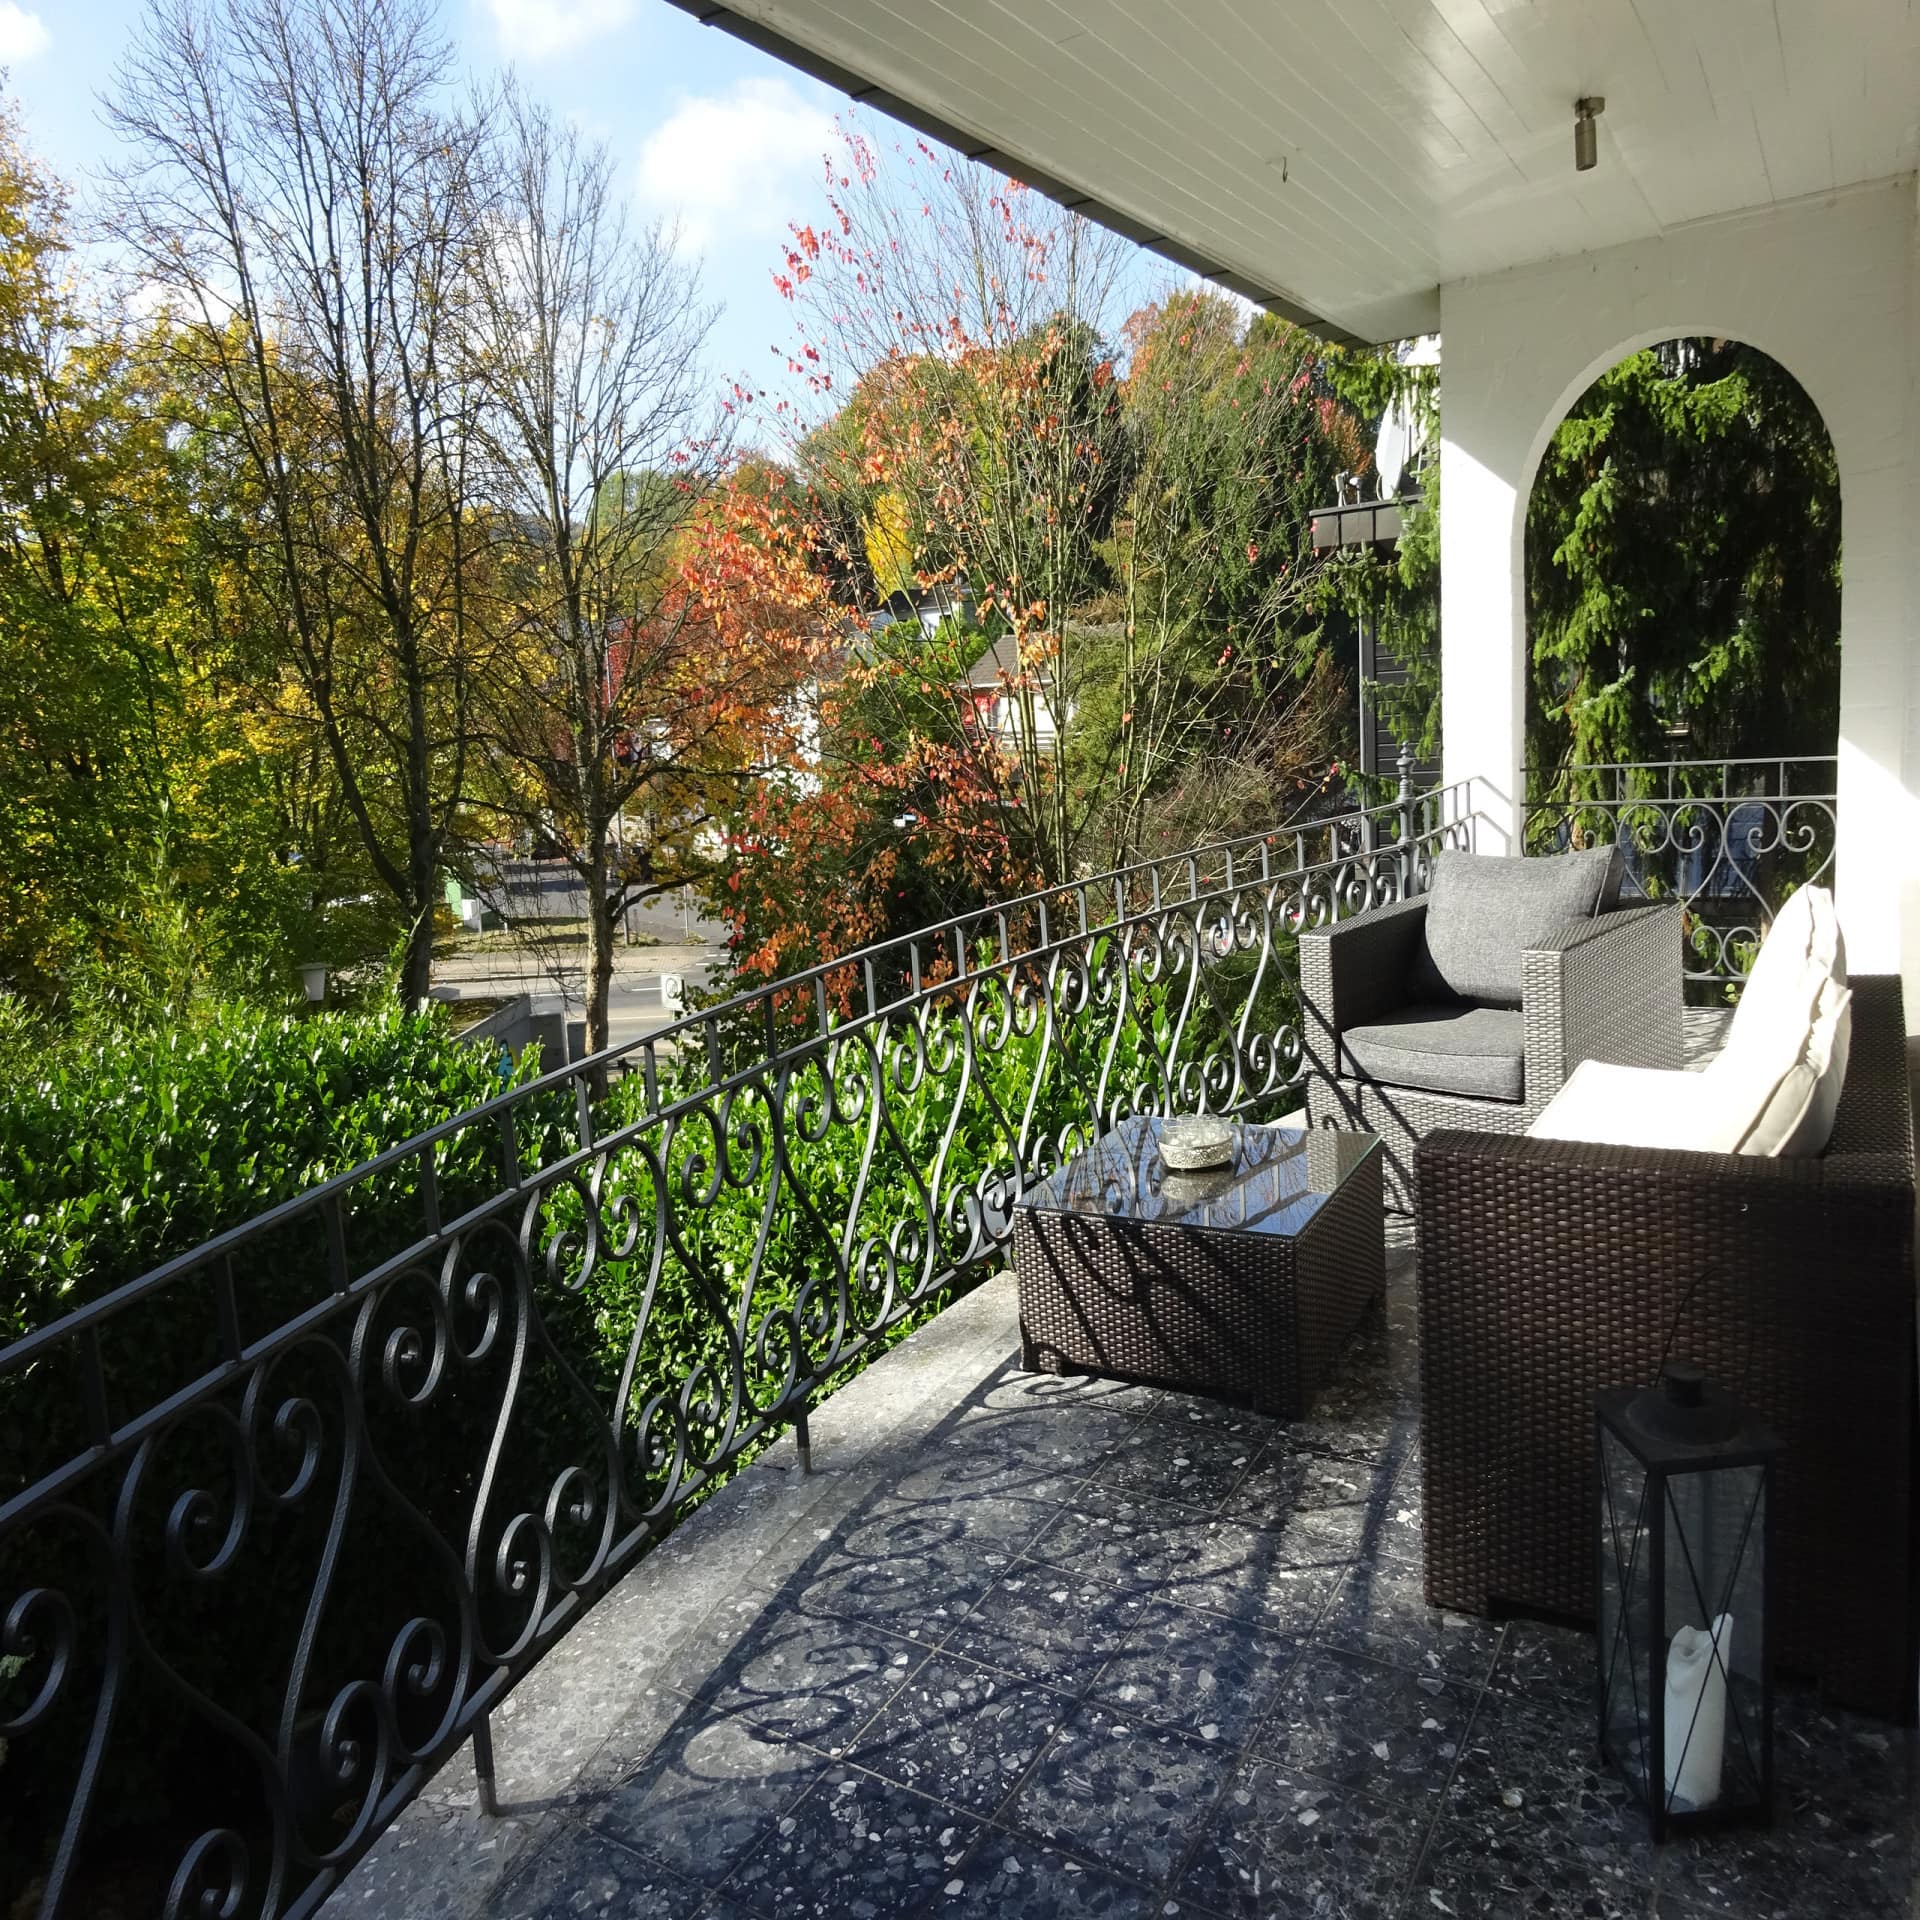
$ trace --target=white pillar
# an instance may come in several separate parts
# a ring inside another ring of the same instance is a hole
[[[1442,715],[1445,778],[1473,781],[1483,849],[1517,848],[1527,693],[1524,623],[1524,510],[1539,459],[1564,412],[1595,377],[1628,352],[1667,337],[1703,335],[1739,338],[1777,359],[1805,388],[1831,435],[1839,468],[1842,515],[1841,699],[1835,887],[1853,971],[1903,973],[1910,1031],[1920,1028],[1920,264],[1912,179],[1697,224],[1675,234],[1451,284],[1441,289]]]
[[[1441,384],[1441,582],[1443,779],[1450,785],[1469,785],[1480,852],[1520,853],[1527,679],[1523,555],[1526,444],[1500,416],[1499,389],[1476,354],[1473,335],[1465,329],[1444,335]]]

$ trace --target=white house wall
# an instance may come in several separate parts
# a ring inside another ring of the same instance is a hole
[[[1916,615],[1920,604],[1920,406],[1916,406],[1920,278],[1915,182],[1908,178],[1686,227],[1653,239],[1453,283],[1441,289],[1443,739],[1447,780],[1473,779],[1485,847],[1517,846],[1525,733],[1524,517],[1532,480],[1555,426],[1594,378],[1629,351],[1677,335],[1733,336],[1769,353],[1797,378],[1820,411],[1836,450],[1842,499],[1842,645],[1837,893],[1854,970],[1904,971],[1910,1025],[1920,1026],[1920,666],[1916,666]]]

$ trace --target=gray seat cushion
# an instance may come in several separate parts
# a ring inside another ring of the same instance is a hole
[[[1524,1097],[1524,1017],[1517,1009],[1452,1005],[1422,1005],[1402,1009],[1375,1022],[1347,1029],[1341,1035],[1342,1072],[1354,1077],[1385,1084],[1515,1103]]]
[[[1572,921],[1591,918],[1596,912],[1613,857],[1612,847],[1599,846],[1555,857],[1501,857],[1449,851],[1436,854],[1424,919],[1423,949],[1416,957],[1412,988],[1421,999],[1438,1002],[1449,997],[1516,1009],[1522,1002],[1522,953]]]

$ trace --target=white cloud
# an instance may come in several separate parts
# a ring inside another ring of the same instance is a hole
[[[792,218],[811,209],[809,194],[821,181],[823,159],[837,144],[832,116],[806,99],[790,82],[779,78],[744,79],[723,95],[687,97],[641,147],[637,198],[651,212],[678,219],[681,245],[691,252],[702,252],[717,238],[763,240],[784,236]]]
[[[534,61],[566,53],[627,26],[635,14],[635,0],[486,0],[504,52],[511,58]]]
[[[51,43],[51,35],[37,12],[26,11],[14,0],[0,0],[0,64],[10,65],[24,62],[46,50]]]

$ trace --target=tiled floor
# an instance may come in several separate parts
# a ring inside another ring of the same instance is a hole
[[[1422,1604],[1411,1282],[1400,1254],[1387,1312],[1365,1331],[1314,1418],[1291,1430],[1198,1399],[997,1369],[785,1574],[726,1597],[679,1645],[571,1792],[540,1810],[514,1876],[479,1909],[497,1920],[597,1913],[655,1920],[748,1916],[1223,1916],[1230,1920],[1659,1915],[1764,1920],[1913,1913],[1912,1749],[1907,1736],[1784,1698],[1777,1742],[1783,1813],[1774,1831],[1652,1849],[1620,1786],[1594,1762],[1588,1643],[1551,1629],[1432,1613]]]

